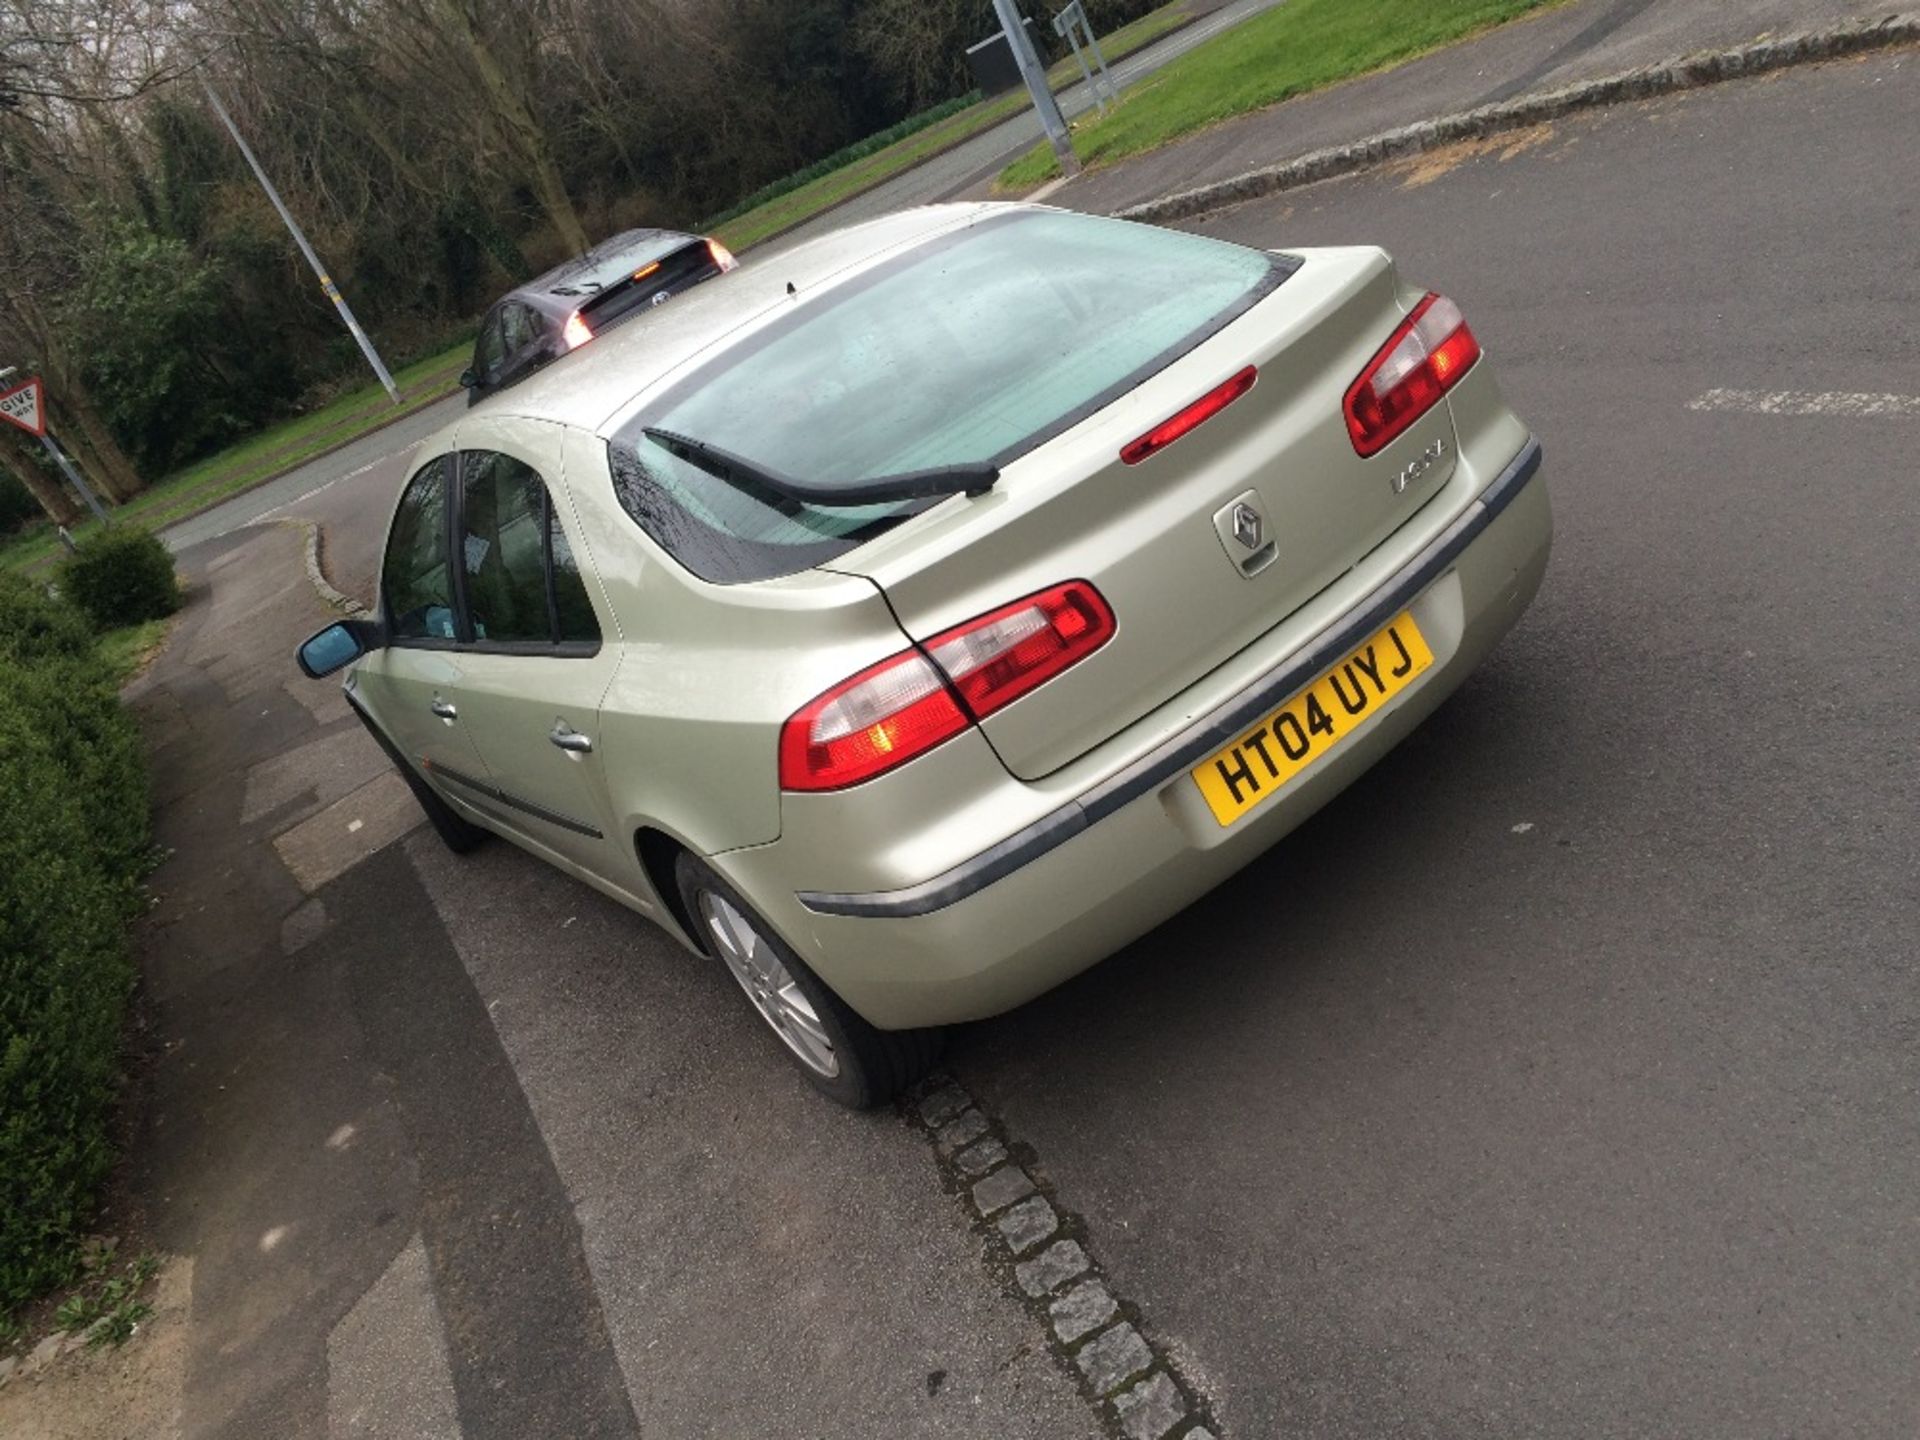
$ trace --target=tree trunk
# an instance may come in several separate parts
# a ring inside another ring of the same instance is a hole
[[[119,503],[142,491],[145,483],[96,409],[57,331],[50,325],[36,300],[23,293],[11,297],[14,316],[40,352],[49,416],[58,422],[55,428],[72,442],[69,452],[79,458],[104,497]]]
[[[519,154],[542,208],[565,244],[576,254],[588,250],[590,242],[564,184],[548,138],[527,97],[502,66],[472,14],[457,0],[435,0],[435,7],[468,54],[483,85],[491,111],[510,147]]]
[[[67,494],[62,485],[41,469],[36,458],[28,447],[33,444],[24,434],[16,435],[10,431],[0,436],[0,463],[22,483],[52,522],[58,525],[73,525],[81,518],[78,502]]]

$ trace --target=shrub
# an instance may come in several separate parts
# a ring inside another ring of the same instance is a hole
[[[87,623],[74,609],[12,577],[0,578],[0,1315],[70,1274],[97,1187],[113,1162],[109,1125],[118,1072],[121,1027],[133,973],[126,938],[149,843],[146,780],[137,730],[120,707]]]
[[[101,631],[165,617],[178,609],[181,597],[171,555],[153,534],[130,525],[109,526],[89,536],[62,565],[61,588]]]
[[[55,657],[36,664],[0,669],[17,705],[31,715],[48,753],[74,795],[81,797],[88,829],[86,846],[107,878],[129,888],[139,880],[150,845],[149,796],[144,758],[137,726],[119,702],[113,676],[104,663],[90,655],[84,659]]]
[[[8,660],[31,662],[57,656],[80,658],[92,654],[95,638],[84,616],[72,606],[54,600],[39,586],[10,572],[0,572],[0,667]]]
[[[67,1276],[96,1189],[112,1163],[108,1124],[118,1068],[120,1030],[132,973],[125,940],[129,886],[125,877],[107,873],[89,836],[87,805],[40,731],[39,707],[23,703],[0,687],[0,1314]]]

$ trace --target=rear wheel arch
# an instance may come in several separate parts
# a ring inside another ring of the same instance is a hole
[[[664,908],[689,943],[700,948],[695,923],[685,905],[677,878],[676,866],[680,854],[694,854],[690,847],[664,831],[644,826],[636,830],[634,837],[636,856],[647,879]]]

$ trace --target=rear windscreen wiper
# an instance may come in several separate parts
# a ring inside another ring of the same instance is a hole
[[[964,463],[848,482],[818,482],[786,476],[709,443],[655,427],[646,427],[640,433],[720,478],[745,482],[749,487],[759,487],[787,499],[818,506],[839,507],[961,494],[978,495],[991,489],[1000,475],[997,467],[987,462]]]

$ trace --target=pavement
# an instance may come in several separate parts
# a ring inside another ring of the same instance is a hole
[[[1104,214],[1412,123],[1655,63],[1700,50],[1734,47],[1766,35],[1813,28],[1836,20],[1885,15],[1890,7],[1856,0],[1650,0],[1575,0],[1522,18],[1463,44],[1229,121],[1118,164],[1089,170],[1046,196],[1049,203]],[[984,198],[992,194],[992,175],[950,193],[961,198]]]
[[[1372,241],[1463,305],[1519,411],[1543,437],[1559,532],[1554,566],[1531,614],[1463,691],[1334,805],[1213,895],[1085,976],[1016,1013],[954,1033],[947,1065],[1083,1239],[1128,1315],[1206,1401],[1218,1436],[1911,1436],[1920,1407],[1920,1279],[1914,1237],[1920,766],[1905,717],[1920,703],[1911,407],[1858,400],[1920,389],[1911,244],[1917,197],[1887,161],[1920,127],[1920,53],[1904,50],[1594,113],[1212,215],[1190,227],[1263,247]],[[138,1160],[163,1245],[193,1259],[193,1326],[182,1435],[1088,1436],[1117,1433],[1004,1272],[923,1129],[894,1115],[848,1116],[813,1100],[722,976],[604,899],[501,843],[458,860],[423,829],[332,689],[295,676],[291,645],[328,618],[304,579],[298,530],[268,523],[183,547],[195,594],[181,633],[134,697],[155,745],[162,895],[146,948],[162,1056]],[[273,519],[329,508],[330,555],[369,577],[400,462],[390,459],[310,495],[322,471],[288,488]]]

